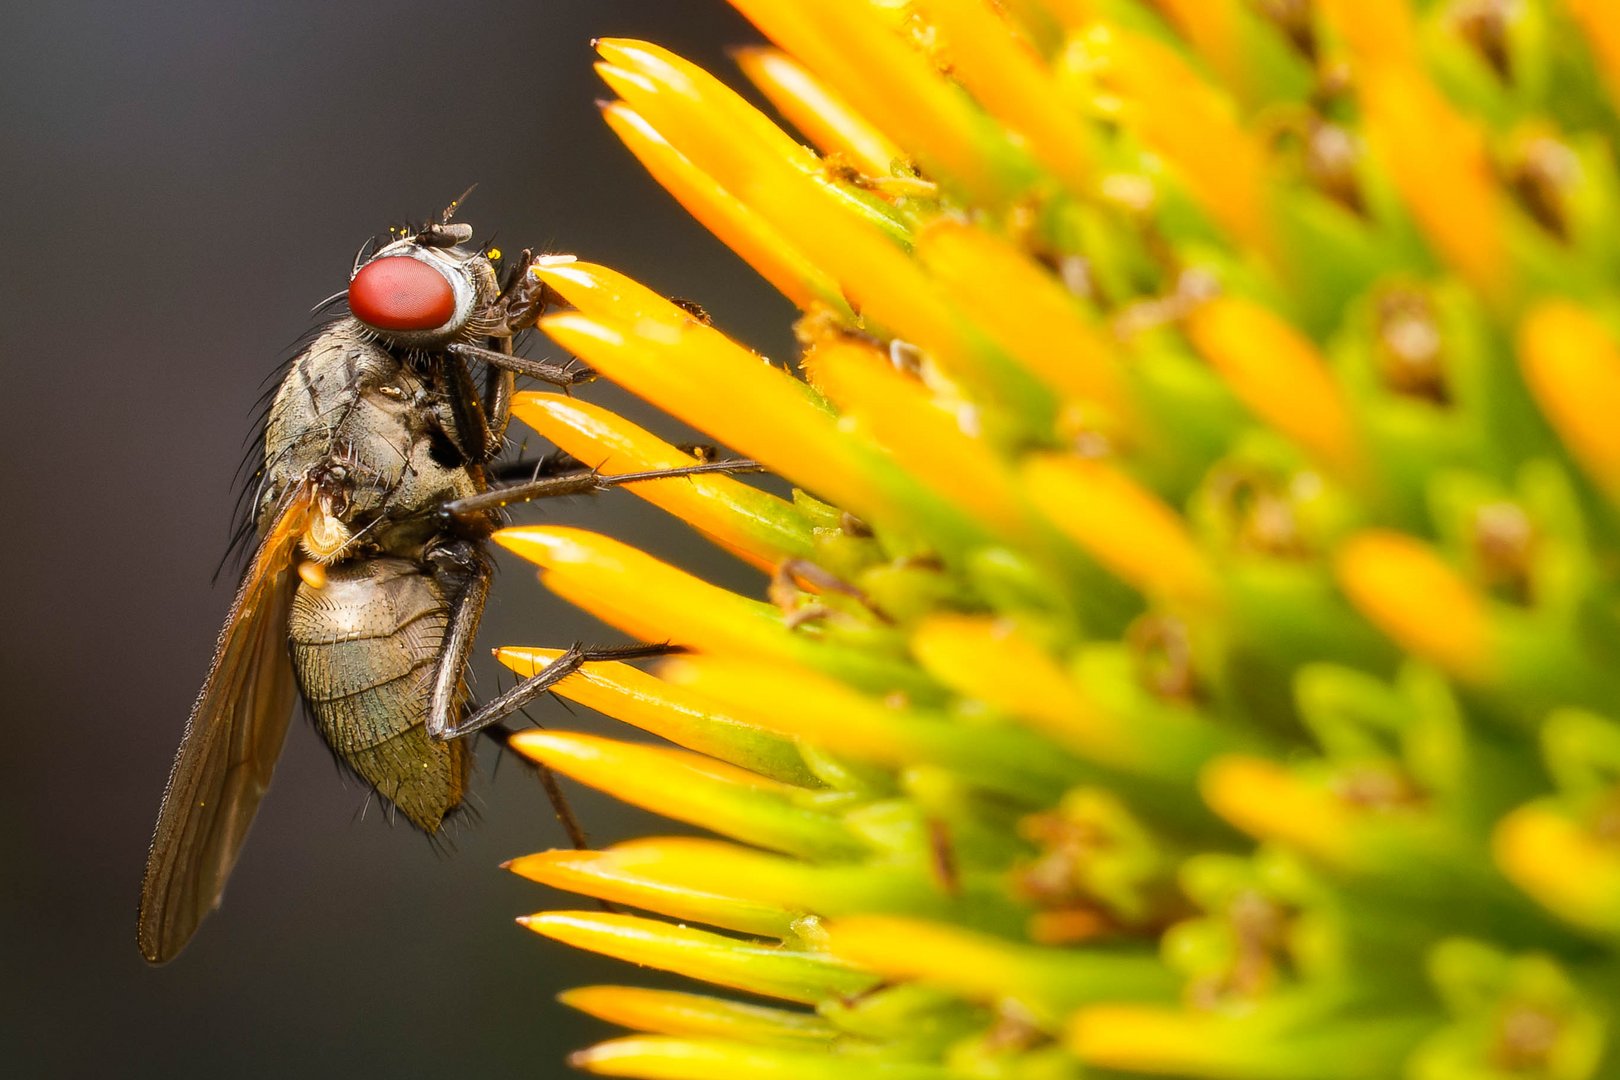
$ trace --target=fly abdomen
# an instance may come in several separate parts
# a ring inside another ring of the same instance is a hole
[[[329,567],[322,588],[300,584],[290,613],[289,634],[294,670],[319,732],[336,755],[423,831],[436,832],[445,816],[466,797],[472,754],[464,741],[438,742],[427,733],[426,718],[452,607],[447,589],[416,562],[384,557],[353,561]]]

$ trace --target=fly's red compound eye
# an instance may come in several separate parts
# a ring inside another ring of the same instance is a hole
[[[435,329],[449,322],[456,312],[456,298],[450,282],[437,270],[422,261],[404,256],[392,256],[374,260],[361,268],[351,281],[348,291],[350,311],[362,322],[382,331],[419,331]]]

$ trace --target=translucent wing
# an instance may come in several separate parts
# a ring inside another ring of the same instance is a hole
[[[210,671],[192,710],[165,790],[143,880],[138,926],[138,945],[148,962],[163,963],[179,954],[205,916],[217,905],[280,753],[296,691],[287,645],[287,620],[293,591],[292,568],[298,540],[307,518],[308,496],[302,487],[289,493],[242,581],[217,644]]]

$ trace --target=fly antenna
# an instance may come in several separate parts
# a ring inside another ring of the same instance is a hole
[[[448,225],[461,205],[477,186],[476,182],[466,189],[443,210],[440,219],[440,225]]]

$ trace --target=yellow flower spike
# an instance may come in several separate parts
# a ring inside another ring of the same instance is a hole
[[[1439,257],[1488,297],[1501,298],[1510,278],[1504,230],[1505,206],[1495,184],[1483,134],[1475,123],[1461,115],[1420,72],[1391,64],[1372,65],[1357,77],[1368,142]]]
[[[603,38],[594,43],[595,50],[611,67],[636,73],[651,81],[659,90],[671,90],[691,99],[707,114],[711,123],[732,139],[741,133],[773,158],[794,164],[807,172],[820,168],[816,156],[794,140],[771,120],[729,87],[702,68],[666,49],[647,42],[618,38]]]
[[[518,921],[538,934],[590,951],[744,991],[810,1004],[824,997],[859,993],[871,987],[876,978],[823,955],[787,949],[777,945],[761,945],[635,916],[582,911],[541,913]]]
[[[1163,154],[1171,163],[1184,186],[1206,213],[1239,241],[1274,259],[1278,245],[1267,217],[1271,200],[1266,153],[1260,141],[1240,125],[1230,100],[1211,87],[1171,47],[1119,28],[1108,30],[1107,70],[1122,99],[1125,121],[1152,148]]]
[[[1054,454],[1031,457],[1023,470],[1024,487],[1031,500],[1056,526],[1115,574],[1146,594],[1199,603],[1214,602],[1219,592],[1215,575],[1180,516],[1153,493],[1107,462]]]
[[[830,1024],[815,1014],[742,1003],[704,995],[633,987],[600,985],[567,990],[558,995],[559,1002],[604,1021],[633,1030],[667,1035],[710,1036],[756,1042],[821,1044],[835,1039],[838,1033]]]
[[[624,103],[608,104],[602,111],[607,124],[646,169],[690,214],[801,310],[815,300],[836,305],[843,303],[836,284],[798,251],[776,230],[669,144],[647,121]]]
[[[1357,824],[1356,813],[1330,790],[1308,784],[1278,764],[1264,759],[1240,755],[1227,755],[1209,763],[1200,779],[1200,789],[1208,806],[1228,822],[1255,838],[1282,841],[1338,868],[1353,866],[1357,855],[1353,841]]]
[[[1565,0],[1565,4],[1587,38],[1608,89],[1611,102],[1620,103],[1620,20],[1616,19],[1611,0]]]
[[[646,323],[611,321],[570,313],[542,319],[541,328],[566,350],[588,361],[608,378],[745,455],[758,460],[802,488],[871,522],[891,520],[894,512],[887,494],[873,481],[870,457],[861,453],[837,427],[836,419],[806,399],[804,386],[707,327],[650,329]]]
[[[680,518],[755,565],[768,571],[785,558],[811,554],[810,529],[790,503],[726,475],[700,475],[628,484],[627,490]],[[601,407],[562,394],[524,393],[513,398],[512,413],[575,458],[608,476],[634,472],[675,468],[696,464],[696,458]]]
[[[776,779],[809,787],[817,786],[793,743],[719,711],[714,703],[622,662],[592,662],[554,686],[553,693],[684,747]],[[561,649],[507,647],[496,649],[496,660],[523,677],[535,675],[566,652]]]
[[[952,180],[979,205],[996,205],[1017,194],[1017,181],[996,165],[1007,152],[994,126],[921,55],[900,39],[866,0],[832,4],[806,5],[779,0],[731,0],[733,4],[769,38],[826,79],[858,111],[909,153],[915,154],[935,178]]]
[[[901,150],[805,68],[784,53],[766,46],[740,49],[733,55],[743,72],[784,117],[825,153],[841,155],[872,177],[890,176],[892,165],[904,155]]]
[[[1145,747],[1114,717],[1102,712],[1056,661],[1007,622],[957,615],[936,615],[919,624],[910,639],[913,653],[928,672],[958,693],[981,700],[1024,721],[1088,759],[1131,771],[1143,765],[1141,754]],[[1017,678],[1007,679],[1006,672],[1018,672]]]
[[[899,980],[916,980],[945,987],[970,998],[985,1001],[1011,1000],[1032,1011],[1042,1021],[1053,1022],[1077,1004],[1097,1000],[1167,999],[1174,994],[1175,979],[1148,949],[1105,952],[1035,947],[952,926],[899,917],[859,916],[834,920],[827,924],[825,946],[832,955]]]
[[[1240,399],[1261,418],[1299,444],[1341,478],[1355,480],[1361,471],[1363,459],[1350,408],[1342,389],[1313,343],[1281,318],[1250,300],[1222,296],[1197,307],[1188,318],[1187,330],[1197,348],[1209,360]]]
[[[1585,310],[1567,301],[1547,301],[1532,310],[1522,322],[1518,336],[1518,354],[1525,377],[1543,412],[1589,476],[1614,502],[1620,502],[1620,413],[1620,347],[1604,325]]]
[[[783,633],[780,615],[770,604],[747,599],[692,576],[616,540],[582,530],[560,527],[524,526],[500,530],[495,535],[496,542],[542,568],[542,580],[557,594],[643,641],[663,641],[709,649],[736,649],[756,655]]]
[[[757,936],[782,937],[790,935],[797,914],[781,907],[734,897],[723,888],[705,889],[662,881],[653,871],[668,859],[653,840],[616,846],[604,851],[555,850],[522,857],[505,864],[506,869],[536,883],[616,903],[638,907],[685,921],[693,921]]]
[[[1481,597],[1428,547],[1404,534],[1382,530],[1369,530],[1352,537],[1337,551],[1336,570],[1341,586],[1354,607],[1399,645],[1470,681],[1481,681],[1489,675],[1494,652],[1492,627]]]
[[[898,372],[883,353],[867,343],[836,341],[807,351],[803,363],[808,379],[840,408],[845,426],[852,426],[884,448],[908,472],[1000,533],[1018,535],[1026,532],[1030,516],[1012,482],[1012,475],[982,442],[964,434],[953,416],[936,406],[923,384]]]
[[[1116,345],[1104,340],[1072,295],[1043,268],[1016,247],[974,225],[942,217],[922,228],[915,253],[955,306],[1022,365],[1062,395],[1098,405],[1116,422],[1129,422],[1131,412]]]
[[[1575,925],[1611,938],[1620,936],[1620,846],[1593,834],[1550,803],[1535,803],[1515,809],[1499,822],[1491,839],[1495,862],[1513,883],[1553,913]]]
[[[919,5],[944,36],[953,76],[960,80],[992,115],[1025,137],[1032,153],[1074,194],[1083,198],[1093,195],[1095,168],[1088,151],[1092,134],[1056,91],[1043,60],[1014,34],[1012,27],[986,0],[925,0]]]
[[[838,819],[800,807],[795,799],[803,790],[691,752],[664,747],[626,743],[583,734],[530,730],[511,737],[513,748],[546,766],[633,805],[761,846],[817,857],[849,857],[863,850]]]

